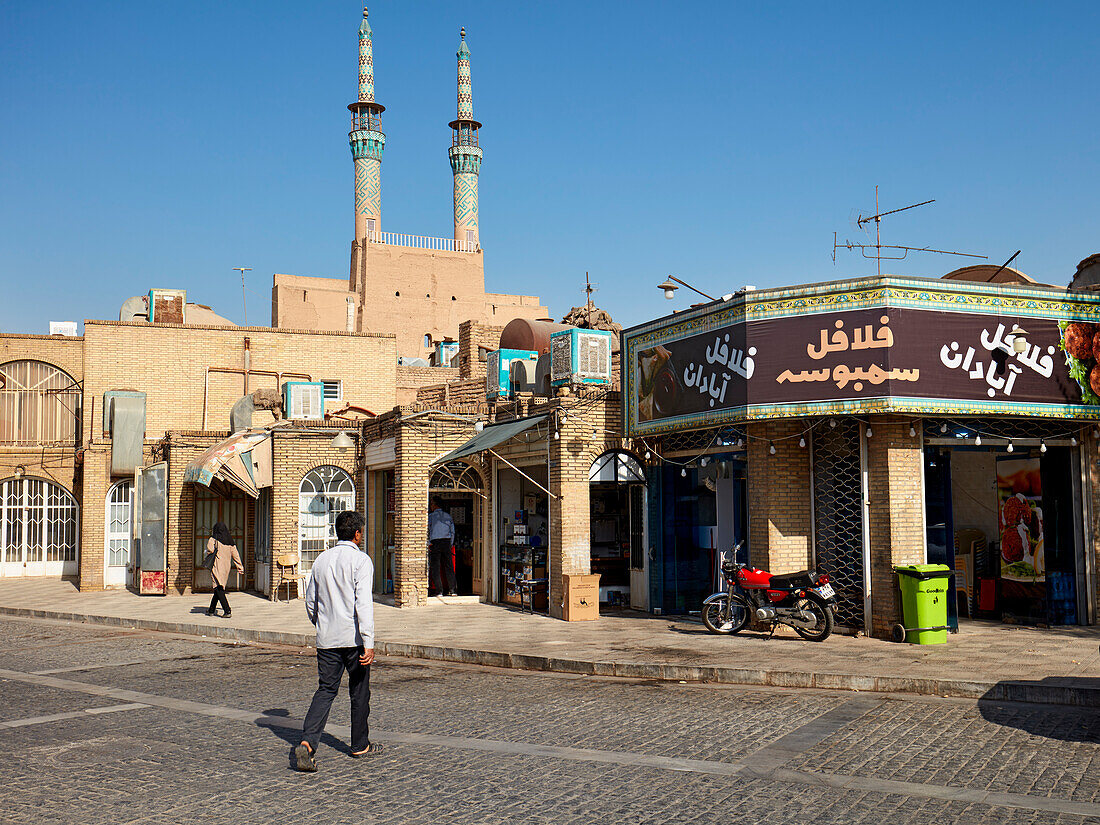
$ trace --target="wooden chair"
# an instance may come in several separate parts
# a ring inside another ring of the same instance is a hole
[[[298,552],[285,552],[276,556],[274,560],[273,576],[274,580],[271,593],[271,601],[277,601],[279,588],[285,583],[287,587],[287,599],[290,600],[290,586],[292,582],[298,586],[298,595],[301,596],[301,583],[305,578],[305,574],[298,571],[299,557]]]

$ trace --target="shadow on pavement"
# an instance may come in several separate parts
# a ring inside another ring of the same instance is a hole
[[[1061,741],[1100,744],[1100,678],[1086,677],[1049,677],[1041,680],[1029,681],[1015,680],[999,682],[978,700],[979,711],[985,720],[1000,726],[1021,730],[1031,735]],[[1042,704],[1054,701],[1058,704]]]
[[[297,772],[294,749],[302,740],[301,723],[297,720],[291,719],[288,710],[283,708],[275,708],[261,711],[267,719],[256,721],[257,726],[268,730],[289,745],[288,755],[288,769]],[[327,732],[323,732],[321,738],[321,745],[348,756],[351,752],[350,745],[336,738]],[[288,721],[286,726],[282,726],[274,720],[284,718]],[[324,758],[325,754],[324,750],[318,749],[318,761]]]

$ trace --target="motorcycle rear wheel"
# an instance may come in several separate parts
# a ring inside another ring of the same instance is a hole
[[[748,624],[750,612],[748,604],[738,596],[731,598],[727,596],[708,604],[703,605],[702,620],[710,633],[722,635],[736,634]]]
[[[819,598],[811,595],[801,601],[798,607],[814,614],[816,621],[815,627],[811,629],[794,626],[796,633],[805,639],[817,642],[823,641],[831,635],[834,627],[834,621],[832,608]]]

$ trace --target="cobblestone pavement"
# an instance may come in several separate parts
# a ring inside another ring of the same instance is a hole
[[[384,658],[373,668],[372,738],[387,743],[386,753],[368,760],[347,759],[347,691],[338,697],[319,755],[320,773],[301,775],[291,768],[290,751],[317,679],[312,651],[227,645],[163,635],[0,618],[0,779],[0,823],[261,823],[301,820],[330,823],[715,823],[1100,823],[1100,712],[1061,707],[829,692],[684,685],[498,670]]]

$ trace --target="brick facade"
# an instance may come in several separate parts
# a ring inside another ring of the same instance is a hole
[[[746,474],[747,484],[749,548],[751,564],[777,574],[794,572],[811,566],[813,525],[810,477],[811,456],[808,448],[799,446],[799,435],[805,428],[805,423],[798,420],[777,420],[747,425],[746,432],[748,437]],[[769,451],[773,445],[776,451],[774,455]]]

